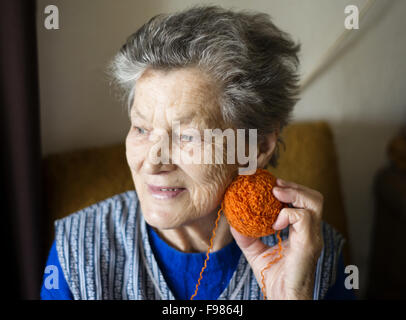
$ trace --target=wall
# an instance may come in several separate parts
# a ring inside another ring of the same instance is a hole
[[[336,59],[303,93],[294,113],[294,120],[325,119],[331,124],[336,140],[341,175],[349,224],[350,238],[354,262],[360,269],[362,296],[368,271],[369,242],[373,217],[372,181],[376,170],[387,162],[385,146],[406,119],[406,87],[405,83],[406,65],[403,60],[406,55],[406,42],[402,33],[406,28],[406,21],[402,15],[406,10],[406,0],[379,0],[371,9],[358,30],[351,31],[350,37],[337,53]],[[177,10],[198,2],[181,0],[162,1],[154,0],[145,1],[123,0],[119,1],[97,0],[86,0],[52,1],[60,10],[60,30],[46,30],[43,26],[45,5],[52,4],[44,0],[37,0],[38,22],[37,27],[39,50],[42,145],[45,154],[93,146],[107,145],[123,140],[129,125],[125,110],[118,102],[110,88],[104,72],[107,63],[129,35],[155,14]],[[354,4],[361,8],[366,0],[326,0],[231,1],[221,0],[201,3],[219,4],[229,8],[250,9],[270,13],[276,24],[302,43],[301,69],[304,76],[318,64],[323,54],[343,30],[344,8],[347,4]]]

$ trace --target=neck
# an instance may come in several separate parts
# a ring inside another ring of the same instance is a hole
[[[206,252],[210,245],[210,240],[213,234],[213,230],[215,226],[215,221],[217,217],[217,210],[208,216],[201,218],[181,227],[173,229],[154,229],[164,241],[177,250],[184,252]],[[223,213],[222,213],[218,223],[216,233],[211,251],[217,251],[221,249],[233,240],[229,227],[229,225]]]

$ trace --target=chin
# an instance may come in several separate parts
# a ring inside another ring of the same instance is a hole
[[[145,220],[149,225],[158,229],[172,229],[178,227],[178,223],[175,222],[173,218],[177,215],[172,212],[171,213],[168,209],[162,208],[153,208],[149,207],[144,209],[142,205],[141,206],[142,212]]]

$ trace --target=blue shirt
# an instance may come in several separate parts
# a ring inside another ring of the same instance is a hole
[[[195,286],[205,259],[206,253],[183,253],[171,247],[162,240],[152,228],[148,227],[148,232],[153,252],[159,266],[165,276],[165,280],[177,299],[189,299],[195,290]],[[241,252],[234,240],[231,243],[220,250],[210,254],[210,258],[203,276],[197,295],[194,299],[210,299],[215,300],[227,286],[240,258]],[[52,267],[44,274],[41,292],[41,300],[72,300],[73,298],[65,278],[57,254],[55,240],[52,245],[46,265]],[[341,254],[338,265],[338,272],[335,285],[329,289],[325,298],[326,300],[347,299],[354,299],[355,296],[352,290],[347,290],[344,286],[345,276],[343,258]],[[49,281],[49,277],[58,278],[57,283]]]
[[[73,297],[71,293],[67,282],[65,278],[58,258],[55,240],[52,244],[48,258],[45,270],[50,266],[55,268],[49,272],[44,273],[42,286],[40,296],[42,300],[73,300]],[[49,277],[54,277],[52,276],[56,276],[57,280],[57,284],[53,283],[49,286]]]
[[[196,284],[206,257],[206,253],[185,253],[177,250],[169,246],[166,242],[162,240],[152,228],[148,226],[148,232],[150,239],[152,249],[156,260],[168,285],[176,299],[189,300],[195,291]],[[199,287],[197,295],[193,298],[196,300],[216,300],[227,286],[233,274],[237,267],[241,253],[240,249],[234,240],[232,242],[220,250],[211,253]]]

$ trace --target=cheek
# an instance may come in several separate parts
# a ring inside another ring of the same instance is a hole
[[[148,145],[145,141],[141,141],[135,137],[135,135],[130,131],[126,139],[126,156],[128,164],[130,168],[131,169],[137,171],[141,166],[148,153]]]
[[[199,211],[212,211],[220,204],[223,195],[226,189],[238,172],[238,168],[232,165],[218,164],[219,165],[214,164],[212,165],[191,165],[184,169],[188,174],[193,182],[189,190],[190,192],[191,201],[196,209]]]

